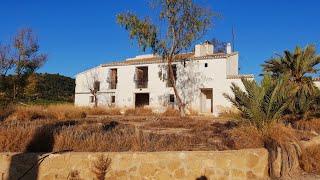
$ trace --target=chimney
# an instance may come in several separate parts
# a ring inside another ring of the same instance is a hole
[[[195,57],[199,57],[203,56],[212,55],[214,54],[214,47],[207,39],[206,42],[203,44],[201,44],[201,43],[195,46]]]
[[[232,52],[231,43],[227,43],[226,49],[226,53],[229,54],[233,53]]]

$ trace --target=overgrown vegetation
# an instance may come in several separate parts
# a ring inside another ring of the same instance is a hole
[[[272,58],[263,64],[264,72],[263,79],[259,86],[258,82],[242,79],[244,90],[235,84],[232,84],[231,88],[233,95],[224,94],[241,113],[238,120],[252,124],[261,132],[264,138],[264,146],[268,149],[270,156],[270,175],[274,176],[273,164],[276,159],[279,149],[281,156],[281,176],[287,176],[293,173],[299,167],[299,160],[302,156],[303,150],[300,145],[298,136],[292,128],[285,127],[283,124],[290,124],[294,127],[306,130],[318,130],[318,119],[314,119],[319,112],[319,90],[313,82],[310,73],[316,73],[319,69],[315,67],[320,63],[320,56],[316,54],[314,44],[301,49],[298,45],[292,54],[290,51],[285,51],[283,55],[278,55],[278,58]]]

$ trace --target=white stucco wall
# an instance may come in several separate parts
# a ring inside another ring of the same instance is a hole
[[[161,80],[159,77],[159,71],[166,75],[166,63],[157,64],[126,65],[124,66],[112,66],[104,67],[100,66],[76,75],[75,104],[79,106],[90,106],[94,104],[90,102],[90,94],[88,86],[94,82],[93,75],[99,79],[100,83],[100,90],[98,98],[98,102],[100,106],[111,105],[111,95],[115,95],[116,102],[115,105],[122,108],[135,107],[135,93],[149,93],[150,98],[150,107],[160,111],[164,110],[168,107],[164,106],[168,101],[169,94],[174,94],[172,87],[166,87],[166,81]],[[231,107],[230,103],[223,95],[224,92],[231,93],[230,88],[231,83],[233,82],[242,86],[241,79],[227,79],[227,75],[238,75],[238,55],[237,53],[230,57],[217,59],[215,58],[186,61],[186,66],[181,62],[175,63],[177,67],[177,74],[178,78],[177,83],[177,87],[180,93],[181,98],[188,106],[195,110],[200,111],[201,109],[201,89],[212,89],[213,96],[213,114],[217,114],[222,108],[220,107]],[[136,89],[134,80],[135,68],[142,66],[148,66],[148,88],[142,89]],[[117,89],[109,89],[109,85],[107,81],[109,70],[116,68],[118,78]],[[205,63],[207,63],[207,67],[205,67]]]

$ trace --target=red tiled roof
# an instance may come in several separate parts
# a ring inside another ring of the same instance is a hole
[[[237,75],[227,75],[227,79],[234,79],[249,78],[254,78],[254,74],[239,74]]]
[[[126,60],[122,61],[103,64],[102,67],[115,66],[135,65],[140,64],[147,64],[160,63],[165,62],[163,58],[161,57],[154,57],[152,58],[147,58],[130,60]],[[219,53],[211,55],[199,57],[194,57],[194,53],[193,52],[191,53],[187,53],[176,56],[174,62],[176,62],[183,59],[191,60],[195,60],[214,59],[225,58],[238,54],[237,52],[234,52],[230,54]]]

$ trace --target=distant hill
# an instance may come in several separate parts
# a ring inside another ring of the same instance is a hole
[[[35,100],[59,101],[65,101],[72,102],[74,99],[75,79],[57,74],[37,73],[30,76],[27,81],[27,85],[25,88],[25,94],[28,99]]]

